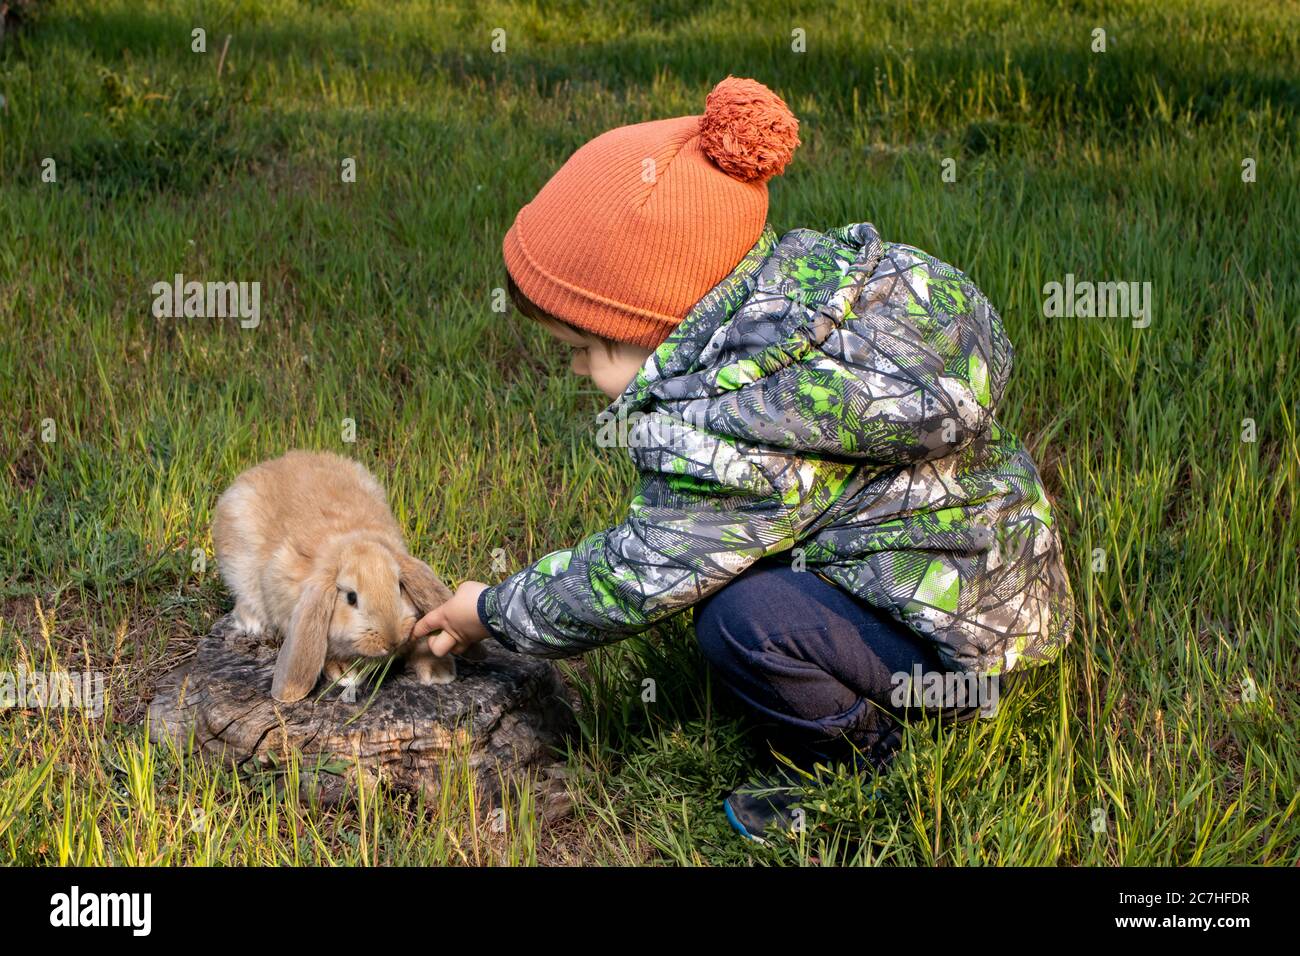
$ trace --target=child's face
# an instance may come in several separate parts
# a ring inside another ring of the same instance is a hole
[[[546,330],[572,349],[571,369],[574,374],[591,379],[598,389],[611,399],[618,398],[626,389],[653,350],[648,348],[624,343],[611,343],[577,329],[557,324],[546,323]]]

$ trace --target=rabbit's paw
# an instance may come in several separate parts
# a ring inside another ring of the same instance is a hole
[[[449,657],[441,659],[429,656],[411,660],[416,681],[422,686],[443,685],[453,682],[456,678],[455,661]]]
[[[265,623],[258,615],[245,605],[237,604],[234,612],[236,624],[240,631],[250,636],[256,637],[261,635],[265,629]]]

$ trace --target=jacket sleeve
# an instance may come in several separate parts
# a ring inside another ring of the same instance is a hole
[[[763,556],[790,549],[804,528],[824,512],[853,469],[849,465],[799,457],[771,449],[743,451],[715,436],[701,436],[695,447],[708,450],[707,462],[664,451],[665,444],[683,447],[681,442],[656,444],[656,468],[648,472],[642,459],[642,481],[625,520],[619,526],[590,535],[573,547],[552,553],[480,595],[479,616],[486,627],[502,644],[518,652],[545,657],[568,657],[629,636],[704,599]],[[689,428],[677,421],[670,427]]]

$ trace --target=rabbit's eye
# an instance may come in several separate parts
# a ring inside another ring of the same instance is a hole
[[[355,591],[348,591],[346,596],[348,604],[352,606],[357,606],[357,595]]]

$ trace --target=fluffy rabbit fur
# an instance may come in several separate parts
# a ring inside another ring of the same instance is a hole
[[[417,618],[445,602],[452,594],[427,565],[409,555],[380,485],[361,464],[331,453],[293,451],[244,471],[218,499],[211,532],[221,574],[236,599],[235,613],[242,627],[255,634],[270,626],[283,636],[272,683],[272,696],[280,702],[296,702],[312,691],[323,671],[331,680],[341,677],[355,658],[404,654],[408,668],[422,684],[448,683],[456,677],[453,658],[434,658],[426,641],[409,637]]]

